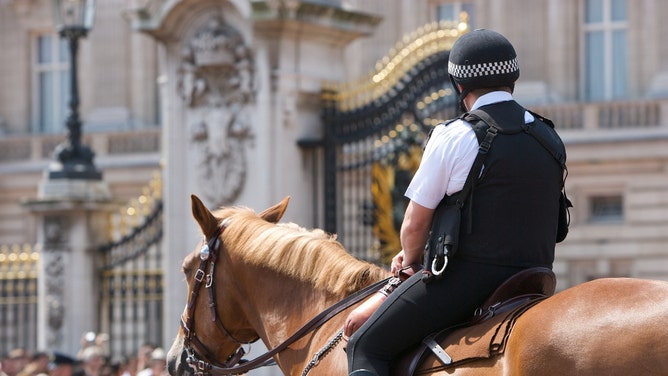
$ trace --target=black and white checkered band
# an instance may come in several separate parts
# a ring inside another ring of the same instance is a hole
[[[469,78],[494,75],[510,74],[518,71],[519,69],[517,58],[515,58],[510,60],[498,62],[493,62],[469,65],[460,65],[450,62],[448,64],[448,73],[457,78]]]

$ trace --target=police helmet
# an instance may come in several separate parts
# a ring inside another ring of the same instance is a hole
[[[476,29],[461,36],[454,44],[449,54],[448,71],[451,81],[461,100],[472,90],[483,88],[508,87],[513,91],[515,82],[519,77],[519,67],[515,50],[510,42],[502,35],[495,31],[483,29]],[[462,85],[463,90],[460,94],[456,84]]]

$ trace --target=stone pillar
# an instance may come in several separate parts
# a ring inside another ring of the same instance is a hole
[[[211,210],[222,205],[245,205],[260,211],[288,195],[294,196],[285,220],[310,226],[313,217],[312,166],[304,161],[309,158],[298,148],[297,141],[304,137],[314,138],[320,131],[320,81],[344,78],[343,48],[355,39],[373,31],[380,18],[343,9],[335,5],[294,2],[250,2],[242,0],[212,1],[191,1],[173,0],[160,7],[148,8],[134,19],[134,28],[160,40],[159,56],[161,112],[163,121],[164,235],[164,338],[168,341],[174,337],[178,329],[177,321],[186,303],[187,291],[180,268],[183,257],[194,248],[200,236],[190,213],[190,194],[197,194]],[[261,346],[253,345],[254,353]]]
[[[36,219],[38,232],[37,243],[41,246],[39,278],[38,349],[57,350],[75,355],[81,345],[81,337],[87,331],[95,331],[99,329],[98,317],[99,297],[98,256],[95,246],[108,241],[106,233],[108,213],[112,210],[109,192],[106,182],[99,180],[51,179],[46,178],[41,182],[37,199],[26,201],[24,205]]]

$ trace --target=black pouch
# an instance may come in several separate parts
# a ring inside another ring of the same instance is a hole
[[[561,242],[565,239],[567,235],[569,230],[570,218],[569,208],[573,207],[571,201],[567,198],[566,193],[562,191],[560,195],[559,202],[559,213],[556,240],[557,243]]]
[[[433,277],[439,278],[447,265],[448,259],[454,256],[457,250],[459,239],[461,219],[461,210],[463,205],[458,201],[453,204],[446,204],[447,200],[443,200],[436,209],[434,214],[428,241],[425,248],[425,261],[424,265],[425,281]]]

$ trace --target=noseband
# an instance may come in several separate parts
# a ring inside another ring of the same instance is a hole
[[[244,355],[243,345],[257,341],[259,337],[249,341],[242,341],[237,339],[225,328],[217,314],[216,303],[216,298],[213,281],[216,261],[220,245],[220,237],[230,222],[227,218],[208,241],[200,248],[200,263],[194,277],[194,283],[190,299],[186,307],[186,317],[181,316],[181,324],[184,334],[184,347],[187,353],[187,363],[196,371],[195,375],[207,375],[213,367],[230,368],[239,363]],[[208,291],[211,319],[226,338],[238,345],[237,349],[223,364],[216,360],[215,356],[199,339],[194,331],[194,315],[199,291],[206,278],[204,286]]]

